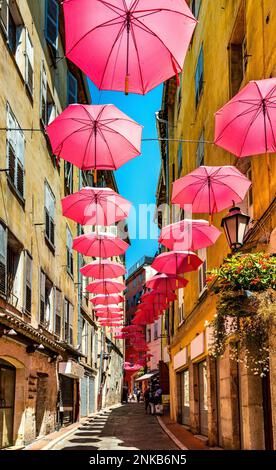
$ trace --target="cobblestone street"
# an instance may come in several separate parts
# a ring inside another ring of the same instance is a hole
[[[133,404],[124,405],[98,416],[88,419],[86,423],[82,425],[72,434],[54,446],[52,450],[153,450],[177,450],[177,448],[168,436],[164,432],[158,423],[156,417],[145,414],[143,404],[131,403]]]

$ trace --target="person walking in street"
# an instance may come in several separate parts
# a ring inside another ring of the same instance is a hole
[[[154,395],[155,413],[158,415],[162,415],[163,413],[162,396],[162,390],[159,384],[157,384],[155,390]]]
[[[153,415],[155,414],[155,409],[154,396],[154,392],[153,388],[150,388],[149,395],[149,402],[150,410],[150,414]]]
[[[136,395],[137,399],[137,403],[141,402],[140,401],[141,392],[140,388],[137,388]]]

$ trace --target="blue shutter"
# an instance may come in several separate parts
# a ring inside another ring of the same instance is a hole
[[[78,84],[77,80],[72,73],[68,71],[67,82],[67,104],[73,104],[78,102]]]
[[[196,103],[196,107],[198,104],[199,100],[202,88],[203,88],[203,46],[201,46],[200,52],[198,58],[195,77],[195,83]]]
[[[46,0],[46,4],[45,25],[45,36],[47,41],[52,45],[54,49],[58,49],[58,36],[59,14],[59,6],[57,0]]]

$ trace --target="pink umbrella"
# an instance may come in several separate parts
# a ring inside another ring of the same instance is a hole
[[[84,276],[91,277],[98,279],[107,278],[116,278],[124,275],[126,271],[124,266],[120,263],[114,262],[107,260],[102,260],[100,261],[94,261],[81,268],[80,271]]]
[[[184,0],[158,0],[158,4],[153,0],[111,0],[107,1],[99,0],[64,0],[64,9],[66,36],[66,56],[80,68],[96,85],[100,89],[130,92],[144,94],[153,88],[181,71],[191,38],[197,22]]]
[[[146,293],[141,296],[141,301],[144,303],[152,303],[153,300],[157,300],[161,302],[169,302],[173,301],[177,299],[177,295],[172,292],[170,293],[168,293],[167,297],[164,293],[156,291],[157,290],[153,290],[151,291]]]
[[[161,292],[170,293],[170,291],[173,291],[179,288],[185,287],[187,285],[188,281],[179,276],[164,274],[157,274],[154,276],[146,282],[146,286],[149,288],[155,289]]]
[[[123,320],[122,315],[116,314],[110,314],[102,313],[104,314],[98,313],[100,314],[96,314],[97,319],[101,320],[99,321],[114,320]]]
[[[252,183],[236,168],[232,166],[201,166],[185,176],[177,180],[173,183],[172,204],[178,204],[182,207],[189,204],[192,206],[192,211],[196,213],[209,213],[209,215],[223,210],[243,200]]]
[[[159,240],[160,243],[171,250],[190,250],[195,251],[213,245],[221,234],[221,233],[215,226],[211,225],[205,220],[197,220],[185,219],[162,228]]]
[[[116,305],[96,305],[98,306],[94,306],[94,310],[96,313],[97,316],[97,312],[113,312],[122,313],[123,311],[124,310],[120,307]]]
[[[107,280],[98,280],[94,281],[87,286],[86,289],[88,292],[98,294],[111,294],[118,293],[122,291],[126,288],[125,284],[117,282],[113,280],[105,279]]]
[[[235,96],[223,107],[216,113],[215,143],[238,157],[244,157],[258,154],[276,152],[276,130],[275,126],[276,120],[276,77],[257,81],[251,81]]]
[[[111,170],[115,170],[136,156],[140,155],[142,127],[122,112],[112,105],[96,105],[72,104],[65,109],[47,128],[47,134],[50,140],[52,148],[54,154],[73,164],[82,170],[102,169]],[[89,5],[91,9],[91,1]]]
[[[101,321],[103,322],[99,322],[101,326],[105,326],[110,327],[118,326],[121,324],[115,321]]]
[[[84,187],[80,191],[61,199],[63,215],[82,225],[101,225],[105,226],[113,224],[128,217],[131,206],[131,203],[118,194],[110,188],[100,188]]]
[[[107,258],[113,256],[117,256],[124,253],[129,246],[128,244],[119,238],[114,235],[105,233],[90,233],[88,234],[84,234],[77,237],[73,240],[73,249],[86,256],[98,257],[102,258]]]
[[[152,268],[153,268],[159,272],[162,273],[175,275],[196,270],[202,263],[202,261],[195,253],[187,251],[169,251],[171,252],[166,252],[159,255],[155,258],[152,264]]]
[[[123,296],[118,294],[109,295],[103,294],[105,295],[102,294],[98,295],[97,295],[91,299],[90,298],[90,302],[94,305],[109,305],[122,303],[124,301],[124,297]]]

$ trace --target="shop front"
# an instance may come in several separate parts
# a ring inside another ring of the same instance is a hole
[[[80,402],[80,380],[84,380],[84,368],[78,363],[72,360],[67,361],[59,363],[59,392],[58,415],[58,421],[60,426],[66,426],[75,422],[78,420],[80,412],[79,406]]]

